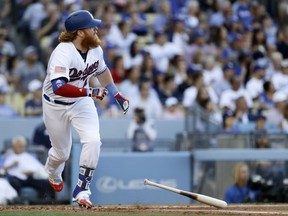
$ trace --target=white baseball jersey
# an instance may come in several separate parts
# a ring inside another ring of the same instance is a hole
[[[43,93],[47,95],[51,98],[65,102],[74,102],[80,98],[70,98],[61,96],[54,94],[52,87],[51,81],[61,77],[67,78],[69,84],[73,85],[80,88],[89,88],[89,80],[92,75],[96,76],[104,72],[107,68],[107,67],[103,58],[103,49],[99,46],[96,48],[89,50],[85,62],[80,54],[72,42],[61,42],[55,49],[52,53],[48,63],[47,71],[47,75],[43,87]]]

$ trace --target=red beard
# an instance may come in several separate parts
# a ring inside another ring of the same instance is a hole
[[[85,36],[81,43],[82,47],[86,49],[90,49],[98,47],[101,43],[101,40],[97,37],[99,36],[95,35],[92,36],[85,32],[84,31]]]

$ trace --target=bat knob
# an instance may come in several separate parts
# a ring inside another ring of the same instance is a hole
[[[148,181],[148,179],[144,179],[144,185],[147,185]]]

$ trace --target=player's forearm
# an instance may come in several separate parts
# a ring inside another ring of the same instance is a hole
[[[110,71],[108,68],[105,72],[97,76],[98,79],[101,85],[102,86],[108,89],[109,92],[113,94],[113,96],[117,94],[119,90],[118,89],[115,85]],[[112,89],[110,88],[109,90],[109,86],[112,86],[113,85]]]
[[[71,97],[73,98],[78,97],[82,97],[87,96],[87,89],[85,88],[79,88],[75,86],[69,84],[65,84],[53,92],[57,95],[59,95],[65,97]]]

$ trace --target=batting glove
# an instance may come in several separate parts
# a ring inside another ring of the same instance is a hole
[[[123,111],[123,114],[126,114],[128,110],[129,106],[129,100],[123,96],[119,93],[117,93],[114,97],[117,102]]]
[[[99,100],[103,100],[103,99],[108,93],[107,89],[101,87],[99,88],[94,88],[90,87],[88,90],[88,96],[94,98],[98,99]]]

